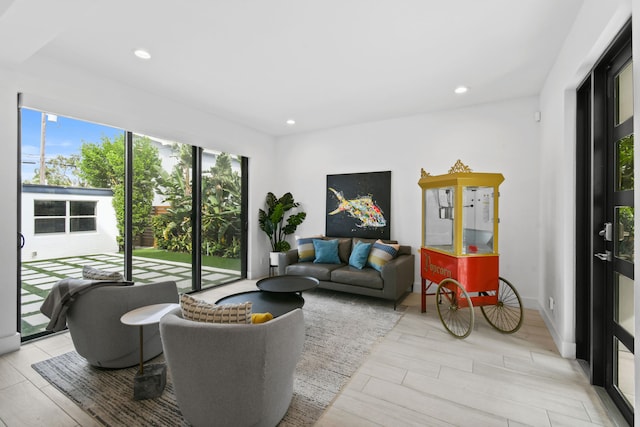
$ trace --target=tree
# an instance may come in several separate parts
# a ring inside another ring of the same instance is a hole
[[[83,186],[83,184],[77,176],[78,163],[80,158],[76,153],[67,157],[62,155],[58,155],[46,162],[45,171],[45,177],[46,185],[73,186]],[[40,168],[34,169],[34,176],[29,183],[36,184],[40,184]]]
[[[204,174],[202,184],[203,201],[202,218],[203,244],[213,241],[218,244],[217,251],[228,257],[239,257],[241,228],[241,177],[238,172],[232,170],[232,160],[230,155],[226,153],[220,153],[216,158],[215,164]]]
[[[634,135],[630,134],[617,141],[616,145],[617,155],[617,166],[618,170],[616,187],[619,191],[630,190],[634,188]],[[616,256],[631,261],[633,260],[634,250],[634,208],[629,206],[617,206],[615,210],[617,219],[616,229],[618,230]]]
[[[91,187],[112,189],[114,195],[112,203],[116,214],[118,230],[119,230],[118,243],[122,246],[124,233],[124,200],[125,154],[124,135],[120,135],[111,140],[107,137],[103,137],[100,144],[84,142],[81,147],[81,154],[78,164],[78,176],[86,182]],[[153,146],[149,138],[145,137],[135,137],[133,141],[133,171],[132,218],[133,238],[140,236],[148,226],[149,222],[157,179],[162,170],[157,148]]]
[[[192,210],[191,177],[190,169],[191,161],[190,147],[175,144],[172,148],[178,160],[171,173],[158,178],[157,192],[164,197],[164,203],[168,203],[169,207],[165,214],[154,216],[153,221],[154,236],[159,248],[179,252],[191,252],[192,246],[192,235],[191,216]]]
[[[232,157],[226,153],[221,153],[216,156],[216,164],[202,174],[202,252],[207,255],[215,255],[233,258],[239,256],[241,224],[240,218],[241,208],[241,178],[238,172],[232,171]],[[164,196],[164,201],[170,205],[166,213],[153,218],[154,230],[157,243],[160,248],[176,251],[191,252],[192,231],[191,222],[192,205],[191,172],[191,146],[177,145],[172,148],[178,161],[171,174],[158,180],[158,193]]]
[[[617,186],[619,190],[626,190],[634,188],[634,135],[630,134],[617,141],[618,173],[618,179]]]

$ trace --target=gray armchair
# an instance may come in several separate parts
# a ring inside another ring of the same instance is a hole
[[[278,424],[289,408],[293,394],[294,371],[303,349],[305,334],[304,317],[301,309],[297,309],[267,322],[259,324],[220,324],[199,322],[183,319],[179,308],[162,317],[160,327],[164,350],[164,354],[173,383],[177,401],[184,418],[193,426],[261,426],[272,427]]]
[[[125,313],[139,307],[159,303],[177,303],[179,298],[176,284],[173,280],[155,283],[137,284],[130,286],[105,286],[90,290],[78,296],[70,306],[67,313],[67,325],[76,351],[93,366],[105,368],[122,368],[136,365],[139,361],[139,328],[122,324],[119,319]],[[162,346],[158,325],[144,326],[144,360],[148,360],[162,353]]]

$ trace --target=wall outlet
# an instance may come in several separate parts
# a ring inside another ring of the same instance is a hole
[[[552,312],[554,309],[554,307],[555,303],[553,297],[549,297],[549,308]]]
[[[37,253],[38,255],[37,251],[33,251],[32,254],[32,258],[33,258],[37,257]]]

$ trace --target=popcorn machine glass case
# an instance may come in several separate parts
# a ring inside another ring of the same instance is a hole
[[[420,250],[422,289],[422,312],[426,311],[426,291],[431,284],[446,284],[445,292],[455,293],[455,304],[447,311],[455,310],[457,315],[465,308],[472,308],[472,303],[480,306],[497,305],[502,309],[498,291],[505,280],[499,277],[498,229],[499,218],[498,211],[499,186],[505,179],[500,173],[475,173],[459,161],[446,174],[433,176],[423,170],[418,183],[422,191],[422,245]],[[471,331],[452,332],[441,315],[442,322],[452,334],[464,338]],[[512,285],[508,284],[517,297],[517,308],[520,312],[516,329],[520,327],[521,319],[520,299]],[[495,325],[488,319],[495,327],[503,332],[513,326]],[[483,314],[489,310],[482,307]],[[456,286],[462,289],[451,290]],[[471,309],[471,322],[473,314]]]
[[[454,256],[481,254],[497,254],[497,243],[498,221],[498,206],[497,197],[499,184],[504,180],[501,174],[468,173],[461,176],[448,175],[442,176],[425,176],[419,181],[423,191],[423,233],[422,246]]]

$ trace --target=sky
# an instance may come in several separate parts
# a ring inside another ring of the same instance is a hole
[[[83,142],[100,143],[103,137],[113,138],[124,133],[124,130],[62,116],[54,116],[55,120],[47,120],[45,136],[45,161],[60,155],[67,157],[73,154],[80,154],[80,148]],[[22,140],[21,153],[21,182],[30,181],[35,177],[35,170],[39,168],[42,112],[22,107],[21,112],[21,136]],[[215,155],[219,152],[212,150],[206,150],[201,163],[205,171],[215,164]],[[164,169],[170,171],[177,161],[170,152],[161,157]],[[166,147],[171,142],[151,137],[155,142]],[[240,165],[238,161],[233,161],[231,166],[240,173]]]
[[[123,130],[93,123],[74,119],[62,116],[57,116],[57,121],[48,120],[46,124],[45,143],[45,159],[48,160],[59,155],[67,156],[80,153],[80,147],[83,142],[99,143],[103,137],[112,138],[123,133]],[[21,152],[22,157],[21,182],[34,178],[34,171],[39,167],[42,112],[38,111],[22,108],[21,125],[21,135],[22,141]]]

